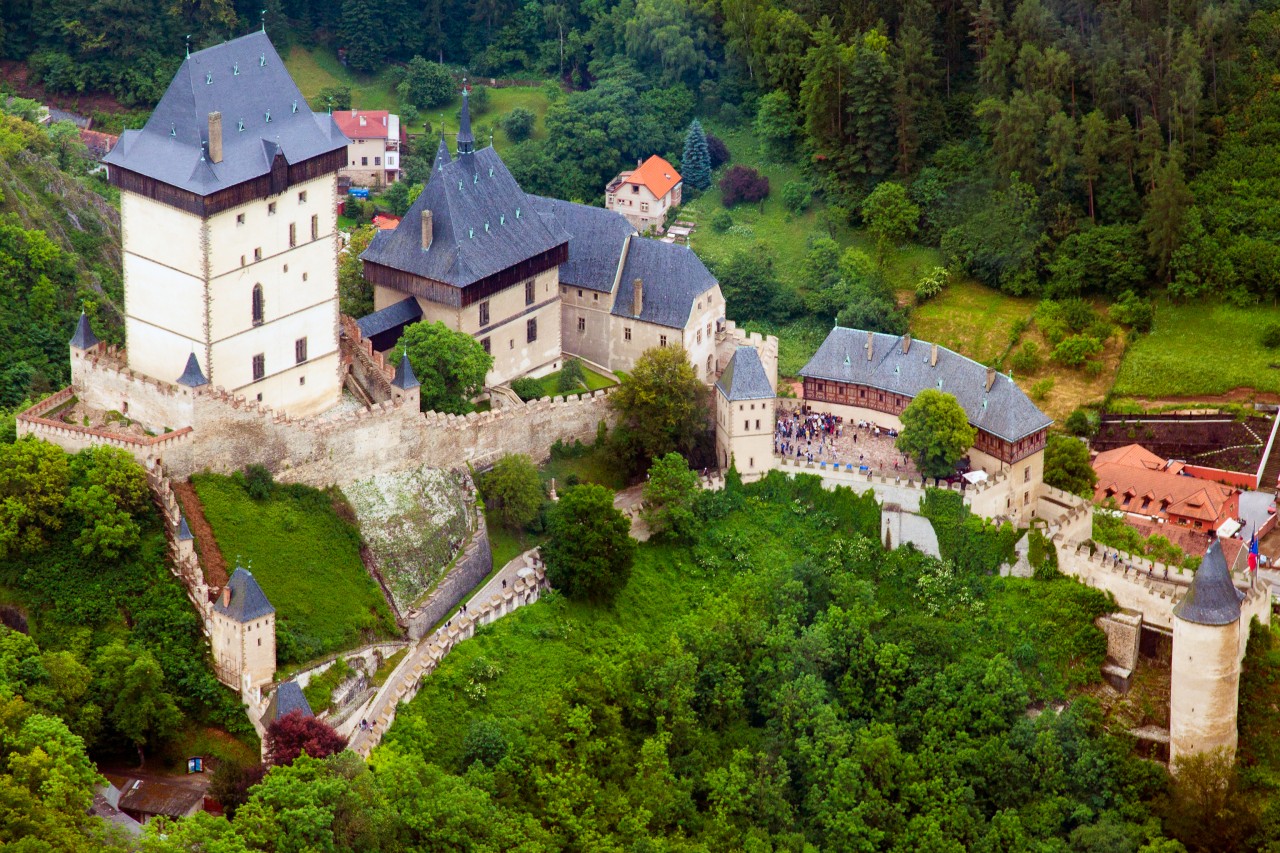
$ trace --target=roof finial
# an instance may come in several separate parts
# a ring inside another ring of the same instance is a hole
[[[185,54],[188,59],[190,55],[190,45],[191,35],[188,33],[185,37]]]
[[[262,9],[260,13],[261,23],[261,30],[264,34],[266,32],[265,27],[265,18],[267,13],[267,9]]]
[[[469,97],[465,77],[463,81],[462,102],[460,114],[460,126],[456,137],[457,143],[456,147],[459,157],[470,155],[474,153],[474,138],[472,134],[469,110]]]

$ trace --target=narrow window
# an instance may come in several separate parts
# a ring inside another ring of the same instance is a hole
[[[513,350],[514,348],[514,339],[512,338],[510,339],[509,340],[509,350]]]
[[[525,283],[525,299],[526,305],[533,304],[535,297],[535,283],[532,279]]]
[[[289,223],[289,247],[296,247],[297,243],[297,227],[296,223]]]
[[[698,329],[696,337],[696,341],[699,346],[702,342],[702,329]]]
[[[537,319],[535,318],[527,321],[527,342],[531,343],[537,341]]]
[[[367,156],[363,156],[362,158],[361,156],[361,165],[363,166],[367,166],[368,164],[368,158]]]
[[[276,202],[269,202],[268,207],[268,215],[275,215],[277,207]]]
[[[481,344],[483,349],[486,353],[491,353],[491,339],[488,337],[486,337],[481,340]]]
[[[306,376],[300,376],[299,379],[299,384],[300,386],[305,385]]]
[[[577,328],[579,333],[585,333],[585,318],[580,317],[577,321]]]
[[[628,341],[632,341],[632,331],[630,327],[624,327],[624,340]]]
[[[261,247],[257,247],[254,251],[254,256],[256,262],[262,260],[262,251]]]
[[[308,273],[304,272],[302,275],[302,281],[305,282],[308,280]]]
[[[251,301],[252,323],[255,327],[261,325],[264,321],[264,308],[265,310],[263,289],[260,284],[255,284],[252,291]]]
[[[661,335],[659,343],[660,347],[667,347],[667,335]]]
[[[758,418],[755,422],[755,429],[758,430],[760,429],[760,421]]]
[[[319,238],[319,228],[318,215],[313,214],[311,218],[311,239],[315,240]]]
[[[479,323],[481,327],[489,325],[490,321],[490,306],[487,300],[479,303]]]
[[[264,378],[265,374],[265,358],[264,354],[257,354],[252,357],[252,373],[253,381],[258,381]]]
[[[307,359],[307,337],[296,339],[295,344],[295,353],[296,363],[300,364],[305,362]]]
[[[748,420],[744,421],[744,431],[748,431],[750,428],[750,422],[751,421]]]
[[[374,165],[377,166],[381,165],[381,157],[379,156],[375,156],[374,159]]]

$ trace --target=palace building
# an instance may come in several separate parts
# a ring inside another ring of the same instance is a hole
[[[334,406],[340,396],[339,331],[337,286],[336,175],[346,163],[348,141],[329,115],[312,113],[265,33],[258,32],[188,55],[143,129],[126,131],[106,159],[111,183],[120,189],[128,368],[167,383],[178,379],[193,354],[209,383],[295,415],[306,416]]]

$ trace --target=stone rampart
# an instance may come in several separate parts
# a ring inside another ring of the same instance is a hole
[[[406,615],[407,628],[410,639],[417,641],[464,599],[473,592],[493,569],[492,553],[483,511],[476,510],[477,525],[468,542],[450,570],[420,605],[410,610]]]
[[[103,412],[116,411],[153,431],[174,430],[190,424],[195,393],[193,389],[142,375],[128,368],[125,352],[117,347],[100,343],[86,350],[71,348],[72,388],[79,399],[89,408]]]

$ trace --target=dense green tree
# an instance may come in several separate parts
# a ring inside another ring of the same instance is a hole
[[[363,264],[359,256],[368,246],[376,232],[374,225],[364,225],[353,231],[339,259],[338,266],[338,283],[340,312],[357,319],[373,312],[373,287],[363,276]]]
[[[895,442],[898,449],[915,459],[921,473],[930,477],[946,477],[954,472],[956,463],[972,445],[977,431],[968,423],[965,411],[953,395],[933,389],[926,389],[916,396],[901,414],[903,428]]]
[[[529,457],[521,454],[507,454],[497,461],[491,470],[482,477],[481,485],[486,505],[490,510],[498,513],[505,526],[513,530],[518,530],[526,526],[536,518],[545,498],[537,469]]]
[[[881,182],[864,200],[861,209],[861,214],[868,229],[877,240],[877,261],[882,265],[890,248],[914,236],[917,232],[920,215],[920,208],[911,201],[902,185],[891,182]]]
[[[760,140],[766,155],[775,160],[785,161],[794,159],[796,140],[798,131],[796,114],[790,96],[784,91],[779,90],[768,93],[761,98],[754,122],[755,133]]]
[[[403,79],[397,86],[397,91],[403,100],[421,109],[432,109],[449,103],[456,95],[456,87],[452,77],[444,66],[427,60],[420,56],[414,56],[405,68]]]
[[[1129,225],[1104,225],[1085,229],[1067,236],[1058,246],[1048,267],[1052,277],[1046,294],[1055,299],[1099,293],[1114,297],[1126,291],[1141,289],[1146,285],[1149,275],[1140,233],[1136,227]]]
[[[523,107],[515,107],[502,118],[500,122],[502,128],[512,142],[520,142],[529,138],[533,133],[536,117],[532,111]]]
[[[699,437],[707,428],[707,402],[705,389],[682,346],[652,348],[644,352],[616,391],[609,396],[610,405],[618,414],[619,422],[613,438],[623,454],[642,470],[650,460],[675,452],[688,455],[693,449]]]
[[[686,460],[679,454],[673,452],[654,460],[643,488],[644,506],[642,516],[653,535],[686,538],[692,536],[695,531],[694,502],[699,490],[698,474],[688,467]]]
[[[471,335],[451,329],[442,322],[423,321],[407,327],[395,350],[394,361],[398,362],[406,352],[420,384],[422,410],[460,414],[468,410],[470,400],[482,390],[486,376],[493,364],[493,358]]]
[[[47,532],[61,527],[64,502],[67,496],[69,469],[66,454],[59,447],[31,438],[25,438],[14,443],[0,446],[0,557],[17,552],[32,551],[44,544]]]
[[[613,493],[598,485],[579,485],[566,490],[548,514],[548,541],[540,548],[550,584],[570,598],[609,604],[629,581],[636,543],[630,536],[628,520],[613,505]]]
[[[1097,476],[1090,462],[1088,446],[1082,441],[1066,436],[1054,435],[1049,438],[1044,455],[1044,483],[1077,495],[1092,498]]]
[[[153,655],[148,651],[134,651],[114,642],[99,651],[94,663],[97,685],[95,691],[107,719],[113,727],[137,749],[140,766],[145,763],[144,747],[161,741],[174,733],[182,719],[173,697],[166,689],[164,673]]]
[[[711,185],[711,167],[706,136],[699,121],[695,118],[690,124],[685,136],[681,164],[681,173],[685,182],[699,190],[707,190]]]

